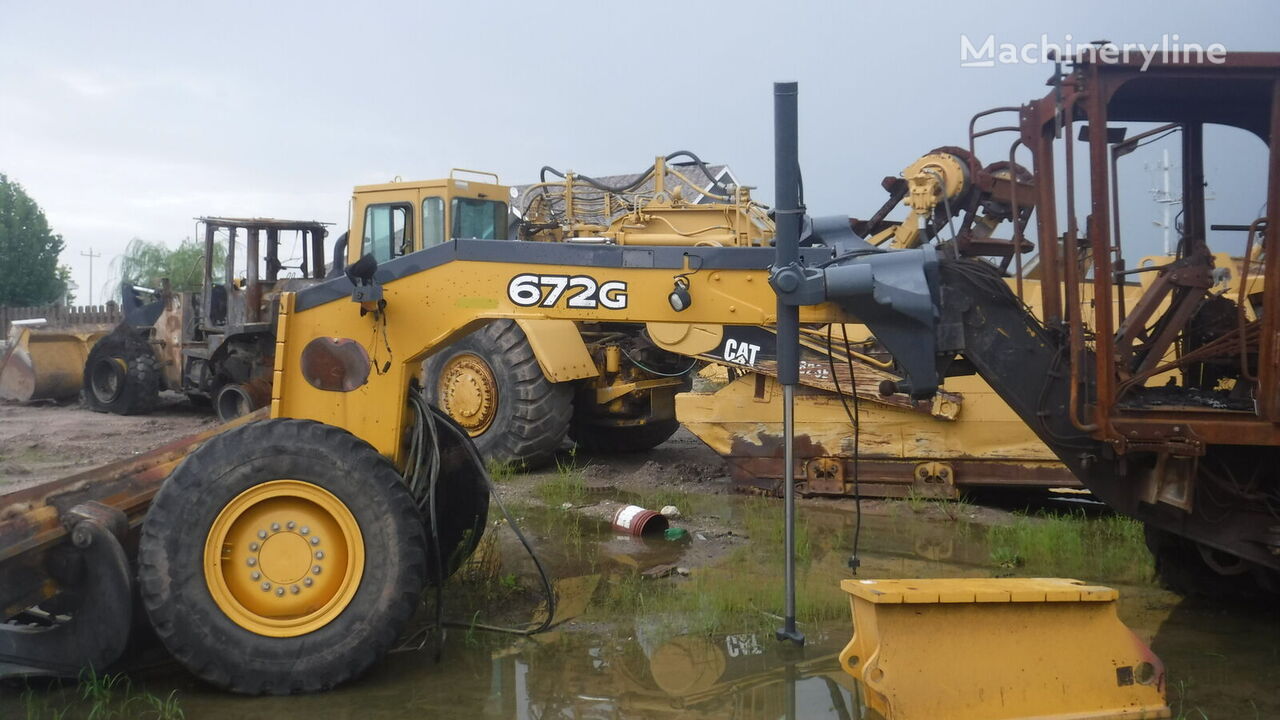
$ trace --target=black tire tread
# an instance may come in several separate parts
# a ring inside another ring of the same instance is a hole
[[[147,414],[158,405],[161,382],[160,363],[146,339],[130,330],[120,329],[100,339],[93,347],[87,357],[82,379],[81,398],[84,405],[91,411],[121,415],[132,415]],[[102,403],[93,392],[91,382],[93,367],[103,356],[123,358],[128,366],[124,389],[112,403]]]
[[[555,383],[545,377],[527,338],[517,323],[511,320],[496,320],[449,348],[442,350],[427,361],[425,387],[431,404],[440,405],[435,379],[449,358],[460,352],[475,352],[483,357],[501,386],[500,374],[507,374],[510,392],[500,394],[499,403],[505,404],[489,429],[472,439],[483,458],[488,461],[520,464],[527,468],[535,468],[549,463],[566,436],[573,413],[573,388],[571,383]]]

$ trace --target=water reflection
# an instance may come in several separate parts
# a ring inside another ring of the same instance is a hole
[[[740,718],[748,720],[775,720],[779,718],[829,718],[844,720],[859,716],[859,698],[854,681],[838,667],[835,656],[845,639],[819,632],[808,648],[794,649],[760,632],[706,636],[682,635],[657,644],[646,643],[639,633],[633,643],[559,643],[522,653],[496,652],[492,658],[490,693],[484,705],[484,717],[521,720],[548,718],[587,720],[610,718]]]

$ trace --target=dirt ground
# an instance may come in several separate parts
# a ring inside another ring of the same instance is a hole
[[[60,404],[47,403],[28,406],[5,402],[0,404],[0,494],[133,456],[216,424],[216,419],[210,410],[193,407],[178,396],[164,395],[160,408],[145,416],[121,416],[91,412],[75,402]]]

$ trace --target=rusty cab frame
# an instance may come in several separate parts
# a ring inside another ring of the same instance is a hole
[[[970,124],[970,141],[999,133],[1016,133],[1008,158],[1030,155],[1032,176],[1017,183],[973,167],[977,184],[1025,207],[1034,206],[1044,332],[1063,360],[1047,366],[1047,378],[1006,381],[1005,396],[1033,427],[1049,428],[1063,410],[1062,427],[1040,434],[1097,494],[1118,509],[1144,520],[1158,563],[1177,554],[1216,578],[1255,574],[1270,587],[1280,579],[1280,486],[1274,473],[1280,449],[1280,298],[1275,227],[1280,218],[1280,157],[1271,141],[1280,134],[1280,53],[1232,53],[1222,62],[1157,62],[1144,69],[1140,64],[1077,58],[1071,73],[1056,72],[1049,95],[1022,106],[996,108],[976,114]],[[1117,160],[1156,135],[1173,131],[1181,135],[1183,215],[1173,256],[1152,266],[1134,267],[1121,242]],[[1268,145],[1265,214],[1235,224],[1206,227],[1204,128],[1213,124],[1244,129]],[[963,230],[956,244],[959,255],[995,255],[1014,275],[1020,300],[1029,222],[1014,222],[1014,238],[1004,246],[966,248]],[[1243,258],[1213,252],[1208,244],[1208,229],[1247,233]],[[1140,298],[1126,308],[1121,284],[1145,280]],[[1017,124],[977,129],[1000,113],[1017,113]],[[1157,127],[1126,139],[1124,123],[1153,123]],[[1087,181],[1088,198],[1077,199],[1077,185]],[[1047,402],[1063,384],[1060,406]],[[1016,352],[1017,340],[1004,344]]]

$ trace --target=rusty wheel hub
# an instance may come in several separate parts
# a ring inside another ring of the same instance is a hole
[[[442,409],[473,437],[481,434],[489,428],[495,418],[498,402],[497,384],[489,364],[478,356],[470,353],[463,353],[449,359],[442,369],[438,382],[438,396],[441,400]]]

